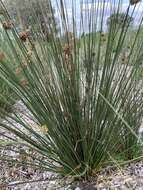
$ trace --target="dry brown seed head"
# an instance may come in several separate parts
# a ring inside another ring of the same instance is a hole
[[[26,78],[22,78],[20,82],[20,84],[24,87],[28,85],[28,82]]]
[[[29,32],[27,31],[22,31],[24,32],[20,32],[19,35],[20,39],[24,42],[28,39],[29,35]]]
[[[21,64],[22,68],[26,68],[28,66],[27,62],[24,62]]]
[[[44,125],[42,125],[41,128],[41,132],[45,134],[49,133],[48,132],[48,128],[46,124]]]
[[[134,5],[140,2],[142,0],[130,0],[130,4],[133,5]]]
[[[10,30],[13,26],[13,25],[12,21],[6,21],[2,22],[2,25],[5,30]]]
[[[19,66],[17,69],[16,67],[15,74],[18,75],[21,73],[21,68]]]
[[[72,48],[71,47],[69,44],[65,44],[64,48],[63,49],[63,50],[66,56],[67,54],[69,56],[71,53]]]

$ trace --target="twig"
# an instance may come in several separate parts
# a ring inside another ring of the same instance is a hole
[[[50,178],[36,180],[32,180],[22,181],[14,182],[2,184],[1,183],[0,188],[4,187],[8,187],[20,185],[24,184],[28,183],[26,184],[30,183],[34,183],[47,181],[51,181],[55,180],[60,179],[62,178],[53,177],[52,179]]]

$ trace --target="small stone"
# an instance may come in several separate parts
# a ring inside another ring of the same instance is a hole
[[[82,190],[78,187],[77,186],[75,190]]]

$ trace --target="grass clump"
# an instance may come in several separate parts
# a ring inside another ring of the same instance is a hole
[[[72,0],[72,24],[70,25],[67,14],[66,4],[61,0],[57,4],[62,31],[57,34],[55,18],[52,16],[52,25],[48,26],[50,30],[51,40],[49,44],[41,30],[40,36],[34,27],[30,35],[23,41],[13,25],[9,32],[5,28],[5,43],[11,53],[8,58],[10,64],[0,64],[1,77],[9,86],[32,114],[37,127],[31,125],[25,121],[17,114],[9,115],[10,119],[20,124],[21,128],[16,125],[10,125],[1,123],[1,127],[6,129],[15,134],[21,139],[19,143],[23,142],[27,146],[44,156],[46,160],[42,160],[39,166],[46,170],[67,175],[71,175],[77,178],[90,176],[94,172],[99,170],[110,159],[109,155],[115,157],[123,154],[124,160],[132,160],[136,155],[134,150],[140,147],[138,132],[141,122],[143,104],[142,99],[142,83],[138,83],[136,75],[143,49],[143,39],[138,38],[142,22],[141,18],[139,25],[132,38],[132,44],[129,50],[126,64],[122,64],[120,57],[122,54],[131,30],[126,22],[129,11],[132,16],[136,8],[132,9],[130,3],[125,13],[125,19],[120,27],[115,23],[110,25],[110,30],[105,34],[103,33],[104,21],[104,14],[107,8],[104,1],[100,14],[96,9],[97,18],[91,11],[81,12],[80,24],[81,28],[82,39],[77,36],[76,9],[76,4]],[[22,79],[15,72],[12,65],[16,64],[22,73]],[[2,22],[10,18],[7,12],[1,18]],[[86,20],[88,23],[88,35],[84,32]],[[66,35],[69,31],[69,24],[72,31],[72,38]],[[51,3],[49,0],[49,5],[52,15],[54,15]],[[63,32],[66,36],[66,42],[63,42]],[[23,59],[26,65],[23,69]],[[117,2],[118,8],[122,4]],[[116,9],[117,14],[121,9]],[[5,7],[1,1],[2,6]]]

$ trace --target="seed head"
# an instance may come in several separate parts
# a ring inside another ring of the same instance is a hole
[[[134,5],[140,2],[142,0],[130,0],[130,4],[133,5]]]
[[[17,68],[16,69],[15,74],[18,75],[21,73],[21,68],[19,67]]]
[[[25,67],[26,69],[28,65],[27,62],[23,62],[21,66],[22,66],[23,70]]]
[[[27,31],[22,31],[24,32],[20,32],[19,35],[20,39],[24,42],[26,42],[26,40],[27,40],[29,36],[29,32]]]
[[[102,42],[106,42],[106,38],[104,38],[103,37]]]
[[[41,128],[41,132],[45,134],[49,133],[48,132],[48,128],[47,125],[42,125]]]
[[[26,78],[22,78],[20,82],[21,86],[25,87],[26,86],[28,85],[28,82]]]
[[[10,21],[5,21],[1,23],[3,24],[2,25],[5,30],[9,30],[12,29],[13,25],[14,24]]]
[[[64,49],[63,47],[63,52],[64,50],[65,55],[69,56],[71,53],[71,46],[69,44],[65,44]]]

